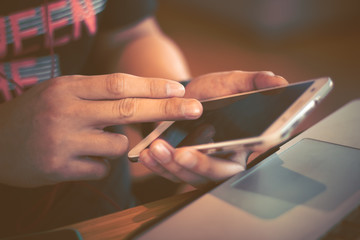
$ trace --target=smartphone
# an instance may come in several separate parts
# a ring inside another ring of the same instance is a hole
[[[129,160],[135,162],[139,159],[140,152],[149,147],[154,140],[160,138],[165,140],[174,147],[190,146],[208,155],[225,155],[243,152],[264,151],[280,143],[290,137],[292,132],[311,110],[329,93],[333,86],[332,80],[328,77],[320,78],[296,83],[283,86],[264,89],[217,98],[205,100],[201,102],[203,106],[203,113],[200,118],[195,120],[167,121],[163,122],[128,153]]]

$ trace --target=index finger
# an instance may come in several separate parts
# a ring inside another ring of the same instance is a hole
[[[288,83],[286,79],[280,76],[268,71],[264,71],[260,72],[254,73],[253,82],[255,89],[260,89],[274,87],[278,86],[287,85]]]
[[[280,76],[276,75],[272,72],[268,71],[248,72],[238,71],[232,71],[230,72],[224,72],[223,79],[228,79],[232,85],[230,88],[236,91],[232,93],[253,91],[254,90],[287,85],[288,83],[286,79]]]
[[[71,80],[71,89],[76,96],[83,99],[94,100],[119,99],[131,97],[142,98],[158,98],[177,97],[181,97],[184,95],[185,91],[184,87],[178,82],[170,80],[158,78],[145,78],[123,73],[114,73],[114,74],[90,76],[74,76]]]

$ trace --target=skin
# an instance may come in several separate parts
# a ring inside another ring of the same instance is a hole
[[[189,79],[189,73],[184,59],[176,45],[162,33],[154,18],[150,17],[129,28],[100,32],[89,58],[89,64],[105,75],[83,76],[61,76],[36,85],[11,101],[0,104],[0,183],[20,187],[37,187],[66,181],[87,180],[95,180],[105,177],[109,171],[109,161],[126,153],[128,149],[128,139],[125,135],[106,132],[102,130],[107,126],[171,119],[195,118],[201,114],[201,105],[195,100],[183,99],[184,88],[173,80]],[[167,63],[172,61],[173,65]]]
[[[170,120],[198,118],[202,112],[201,104],[193,98],[201,99],[218,96],[286,83],[284,79],[267,72],[255,72],[251,73],[238,71],[205,75],[194,79],[185,89],[175,81],[190,78],[190,74],[183,56],[174,42],[161,32],[154,18],[150,17],[129,28],[100,33],[90,56],[90,62],[104,75],[82,76],[78,75],[58,77],[36,85],[11,101],[0,104],[0,183],[20,187],[35,187],[67,181],[86,180],[93,180],[105,177],[109,171],[109,161],[126,153],[128,149],[128,138],[122,134],[104,132],[106,126]],[[161,142],[155,142],[148,151],[144,151],[141,156],[141,162],[155,173],[176,181],[180,180],[198,186],[223,179],[241,170],[236,164],[220,159],[212,159],[191,149],[174,149]]]
[[[177,182],[185,182],[190,184],[195,187],[199,188],[213,184],[224,180],[243,170],[243,166],[236,162],[218,158],[210,157],[195,150],[189,147],[175,149],[163,140],[156,140],[151,144],[150,148],[143,151],[140,156],[139,160],[146,166],[154,172],[170,180]],[[252,72],[233,71],[229,72],[216,73],[201,76],[195,79],[187,86],[185,96],[201,99],[216,97],[259,89],[278,86],[287,84],[286,80],[280,76],[276,76],[271,72]],[[236,154],[236,158],[248,158],[248,152]]]
[[[31,187],[57,183],[64,181],[98,179],[107,175],[109,168],[107,160],[125,153],[128,147],[128,138],[122,134],[110,133],[103,130],[105,126],[168,119],[191,119],[196,118],[200,115],[202,110],[201,105],[197,100],[181,98],[185,92],[182,85],[170,80],[160,79],[142,78],[124,74],[111,74],[113,75],[89,76],[66,76],[53,79],[38,85],[14,100],[1,105],[0,112],[1,117],[0,132],[1,137],[0,150],[2,157],[0,164],[1,182],[10,185],[26,187]]]

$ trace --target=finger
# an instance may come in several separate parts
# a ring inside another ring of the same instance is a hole
[[[175,151],[174,155],[174,159],[178,164],[199,175],[205,176],[215,182],[221,181],[226,179],[234,175],[239,172],[244,170],[244,167],[237,163],[229,160],[222,159],[211,157],[201,153],[200,152],[190,148],[180,148]]]
[[[109,174],[110,170],[110,165],[107,159],[96,157],[83,157],[81,158],[77,158],[69,161],[65,168],[62,172],[64,177],[66,181],[70,181],[91,180],[95,180],[100,179],[105,177]]]
[[[186,91],[182,85],[175,81],[157,78],[144,78],[122,73],[114,73],[114,74],[91,76],[80,76],[74,77],[73,75],[70,83],[71,87],[70,87],[76,96],[83,99],[99,100],[100,99],[118,99],[130,97],[164,98],[171,97],[182,97]]]
[[[288,84],[287,83],[287,82],[283,77],[275,75],[273,72],[269,71],[251,72],[234,71],[228,73],[229,75],[228,76],[232,81],[237,92],[246,92],[259,89],[274,87],[284,85]]]
[[[253,79],[255,89],[260,89],[274,87],[285,85],[289,84],[288,83],[286,79],[271,72],[267,71],[262,71],[264,72],[259,72],[255,73],[255,75]]]
[[[172,174],[165,168],[155,160],[155,157],[151,154],[149,149],[145,149],[140,155],[139,158],[139,162],[140,162],[149,169],[155,173],[171,181],[176,182],[181,182],[179,178],[176,177]]]
[[[205,99],[233,94],[250,91],[258,89],[278,86],[287,84],[287,82],[283,77],[277,76],[273,73],[268,71],[256,72],[234,71],[229,71],[227,72],[221,72],[213,73],[201,76],[193,81],[187,86],[186,91],[185,97],[194,97],[198,99]],[[202,88],[206,81],[206,88],[201,91],[197,90]],[[209,91],[212,89],[216,89],[216,91]]]
[[[94,132],[86,134],[79,134],[76,139],[73,140],[72,144],[77,150],[79,156],[97,156],[101,157],[112,158],[120,156],[127,152],[129,143],[127,138],[125,135],[108,132],[105,132],[101,130],[95,130]]]
[[[115,101],[90,101],[83,103],[83,107],[79,107],[79,111],[83,111],[83,114],[79,114],[80,117],[82,115],[87,118],[85,119],[92,124],[110,124],[114,125],[141,122],[152,122],[166,120],[191,119],[195,119],[201,116],[202,112],[202,106],[200,102],[194,99],[177,98],[163,99],[151,99],[129,98]]]
[[[179,179],[196,187],[199,187],[207,184],[211,181],[205,177],[192,172],[183,167],[173,160],[173,154],[176,150],[173,148],[166,142],[162,140],[156,140],[150,147],[149,151],[149,155],[152,156],[152,161],[156,164],[161,165],[162,169],[166,170],[174,176]]]

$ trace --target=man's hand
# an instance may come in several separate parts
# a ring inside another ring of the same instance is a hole
[[[151,145],[149,149],[144,150],[141,154],[139,159],[143,164],[156,173],[168,179],[175,181],[183,181],[197,187],[205,186],[211,183],[222,181],[245,169],[238,162],[218,158],[210,157],[195,150],[190,147],[175,149],[163,140],[156,140]],[[185,97],[191,97],[199,99],[205,99],[265,88],[288,84],[286,80],[280,76],[276,76],[271,72],[251,72],[234,71],[228,72],[213,73],[201,76],[193,80],[187,85]],[[247,158],[248,152],[236,154],[236,158]]]
[[[128,150],[128,140],[124,135],[107,132],[102,130],[107,126],[139,122],[198,118],[202,112],[201,104],[196,99],[183,99],[184,89],[179,83],[163,79],[142,78],[124,74],[111,74],[98,76],[65,76],[56,78],[37,85],[20,96],[9,102],[0,105],[0,182],[9,185],[25,187],[31,187],[45,185],[65,181],[98,179],[106,176],[109,170],[108,160],[123,154]]]
[[[240,71],[231,71],[227,72],[222,72],[212,73],[200,76],[194,79],[188,84],[186,88],[186,92],[184,97],[188,97],[195,98],[201,100],[211,98],[218,97],[260,89],[274,87],[287,84],[287,81],[282,76],[277,76],[273,73],[269,71],[250,72]]]

